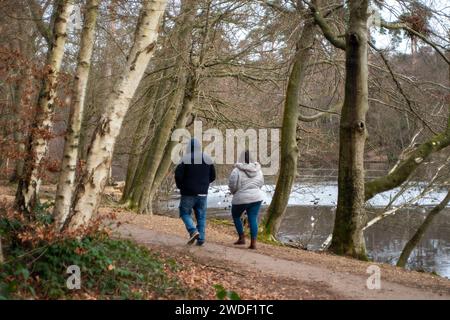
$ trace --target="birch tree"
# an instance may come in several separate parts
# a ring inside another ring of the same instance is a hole
[[[128,201],[130,208],[138,208],[139,212],[151,212],[151,198],[153,194],[152,189],[157,172],[163,158],[172,130],[176,124],[177,117],[184,98],[188,77],[188,68],[186,64],[189,59],[190,50],[192,45],[192,33],[193,25],[196,13],[196,6],[197,0],[183,0],[181,10],[180,17],[176,24],[174,39],[171,41],[175,55],[175,64],[172,79],[174,89],[165,103],[167,109],[165,114],[158,126],[150,146],[142,156],[140,162],[143,164],[136,170],[132,184],[132,191]]]
[[[89,86],[89,89],[96,93],[94,98],[86,104],[82,120],[79,141],[78,162],[85,162],[87,155],[89,143],[94,130],[98,121],[106,107],[106,103],[113,86],[117,78],[113,71],[118,52],[114,47],[121,46],[117,41],[118,33],[117,22],[115,18],[118,8],[114,5],[108,7],[108,14],[102,18],[107,20],[104,26],[98,28],[100,29],[107,30],[107,35],[103,35],[104,39],[98,39],[101,44],[104,40],[104,50],[98,50],[102,53],[97,59],[102,65],[99,74],[91,72],[92,86]],[[93,83],[99,78],[103,80],[97,84]],[[102,34],[97,32],[99,36]]]
[[[86,13],[84,26],[81,37],[77,68],[76,71],[73,97],[69,119],[68,129],[66,133],[62,164],[55,198],[54,215],[57,226],[61,227],[67,216],[70,210],[70,205],[74,188],[79,146],[79,141],[81,124],[85,102],[86,91],[91,63],[91,59],[95,41],[95,30],[100,0],[88,0],[86,4]]]
[[[64,223],[64,228],[74,230],[86,224],[97,210],[100,202],[101,194],[106,184],[115,143],[131,101],[154,51],[159,29],[159,23],[167,5],[165,0],[144,0],[136,29],[134,42],[128,56],[124,69],[109,98],[106,111],[102,116],[94,134],[87,157],[85,170],[82,175],[76,189],[70,214]]]
[[[52,118],[54,114],[54,101],[56,94],[56,88],[58,77],[62,62],[67,35],[66,31],[69,17],[73,9],[73,5],[72,1],[57,1],[55,20],[52,34],[53,40],[49,46],[47,58],[47,71],[44,77],[37,104],[37,112],[31,132],[27,147],[27,155],[25,163],[24,176],[19,179],[16,195],[16,205],[18,209],[24,212],[31,212],[38,200],[39,191],[41,183],[41,179],[42,163],[48,151],[48,135],[52,128]]]

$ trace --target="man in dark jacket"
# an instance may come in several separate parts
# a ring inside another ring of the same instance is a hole
[[[207,200],[209,184],[215,180],[216,175],[214,166],[210,157],[202,152],[200,142],[195,139],[191,139],[186,152],[180,163],[176,168],[175,175],[176,186],[180,189],[181,197],[179,208],[180,217],[183,221],[189,234],[190,238],[187,244],[193,244],[197,239],[197,245],[203,245],[205,238]],[[197,225],[194,224],[191,214],[194,209]]]

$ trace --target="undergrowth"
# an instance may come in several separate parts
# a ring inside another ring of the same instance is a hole
[[[151,299],[181,297],[185,296],[185,291],[174,278],[170,278],[166,273],[167,269],[174,270],[177,266],[172,261],[168,262],[133,242],[111,238],[108,229],[102,227],[100,222],[83,232],[82,236],[74,234],[63,234],[56,232],[47,206],[39,206],[31,220],[18,213],[3,207],[0,214],[0,234],[2,238],[5,261],[0,267],[0,299],[115,299]],[[80,272],[80,278],[68,272],[70,266],[76,266]]]

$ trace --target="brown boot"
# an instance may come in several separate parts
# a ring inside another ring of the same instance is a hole
[[[249,247],[247,248],[252,249],[256,249],[256,239],[251,239],[251,243]]]
[[[243,235],[239,235],[239,239],[233,244],[235,245],[245,245],[245,234],[241,234]]]

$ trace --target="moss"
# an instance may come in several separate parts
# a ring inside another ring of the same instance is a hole
[[[359,260],[364,261],[370,261],[370,260],[367,255],[365,248],[361,249],[360,248],[359,252],[353,252],[355,253],[351,256]]]
[[[285,246],[283,243],[278,240],[273,236],[269,234],[270,235],[268,235],[261,232],[258,235],[258,241],[268,244],[276,246]]]

